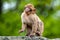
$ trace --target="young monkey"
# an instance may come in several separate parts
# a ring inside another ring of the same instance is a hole
[[[26,29],[27,29],[27,33],[26,36],[42,36],[43,31],[44,29],[44,25],[42,21],[41,22],[41,18],[40,20],[39,18],[36,14],[36,10],[32,4],[27,4],[26,6],[25,4],[25,8],[24,11],[21,16],[22,22],[22,29],[18,31],[20,32],[20,33],[24,31]]]

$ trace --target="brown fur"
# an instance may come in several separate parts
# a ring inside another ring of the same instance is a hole
[[[27,29],[27,33],[26,36],[36,35],[37,36],[41,36],[43,32],[44,28],[43,30],[44,25],[42,21],[41,22],[41,18],[40,20],[39,18],[36,14],[36,10],[32,4],[27,4],[26,6],[25,4],[25,9],[21,16],[22,22],[22,29],[18,32],[22,32],[26,29]],[[28,11],[31,9],[33,11]],[[27,11],[26,9],[27,7]]]

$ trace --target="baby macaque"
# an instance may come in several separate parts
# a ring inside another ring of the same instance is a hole
[[[27,4],[26,6],[25,4],[25,8],[24,11],[21,16],[22,24],[22,28],[23,29],[19,30],[19,33],[23,32],[26,28],[27,33],[26,36],[42,36],[43,31],[44,29],[44,25],[40,18],[36,15],[36,11],[35,7],[31,4]]]

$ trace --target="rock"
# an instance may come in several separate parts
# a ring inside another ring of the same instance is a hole
[[[0,40],[60,40],[60,38],[50,39],[49,39],[45,37],[30,37],[24,36],[26,37],[22,36],[0,36]]]

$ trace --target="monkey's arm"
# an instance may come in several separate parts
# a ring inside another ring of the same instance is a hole
[[[27,25],[24,23],[24,13],[22,13],[21,17],[22,25],[22,29],[19,31],[20,33],[24,31],[25,30]]]
[[[32,33],[34,33],[35,34],[37,30],[37,23],[34,23],[32,26]]]
[[[23,32],[26,28],[26,24],[23,23],[22,25],[22,29],[18,31],[20,32],[19,33]]]

